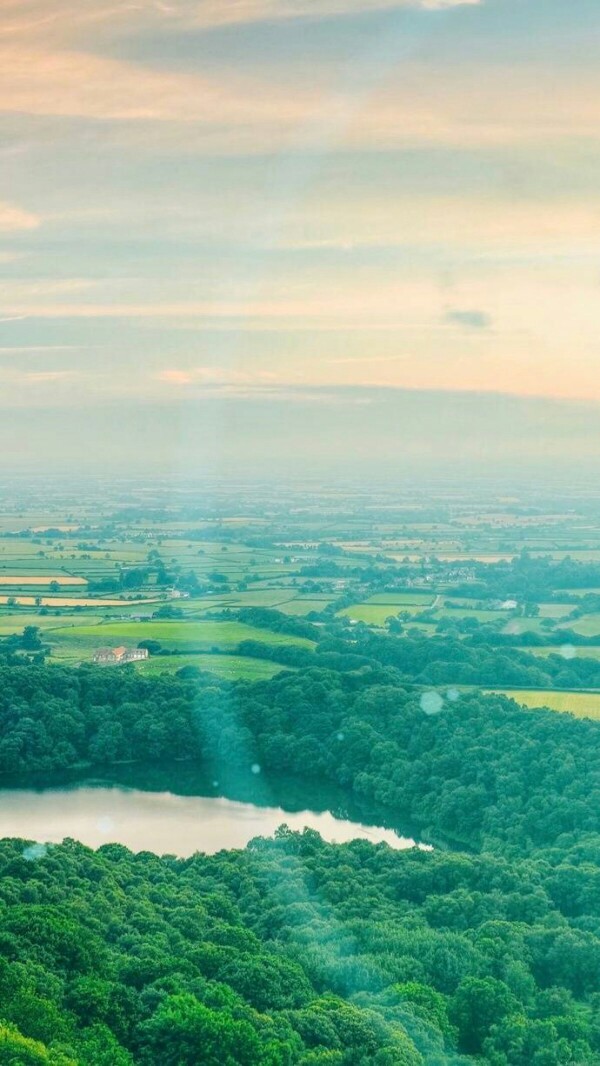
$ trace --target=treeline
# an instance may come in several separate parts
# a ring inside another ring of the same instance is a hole
[[[453,619],[446,617],[437,622],[437,633],[450,635],[454,632],[465,634],[472,644],[485,644],[495,647],[518,648],[535,648],[553,646],[559,649],[565,646],[572,647],[596,647],[600,645],[600,632],[596,635],[586,636],[567,626],[561,622],[553,626],[539,630],[524,629],[517,633],[508,633],[504,631],[505,621],[488,623],[480,623],[477,619],[465,616],[461,618]],[[522,625],[527,626],[526,619]]]
[[[600,634],[588,636],[566,626],[563,619],[557,623],[551,619],[551,624],[539,629],[528,629],[528,619],[517,625],[525,627],[517,632],[505,632],[506,618],[500,618],[496,621],[483,621],[465,614],[454,617],[446,615],[436,621],[436,633],[454,636],[460,634],[467,637],[472,644],[488,644],[494,647],[515,648],[542,648],[550,646],[561,648],[565,646],[596,647],[600,644]]]
[[[574,867],[546,862],[509,864],[500,858],[397,851],[363,842],[328,847],[313,830],[294,835],[283,827],[273,841],[256,840],[246,850],[178,860],[107,844],[94,852],[72,841],[48,848],[13,839],[0,842],[0,1062],[14,1066],[308,1066],[458,1066],[476,1061],[489,1066],[592,1066],[600,1061],[599,999],[597,989],[600,949],[595,908],[584,921],[563,916],[555,902]]]
[[[308,668],[314,665],[336,670],[349,671],[376,664],[395,669],[402,680],[421,685],[456,684],[489,687],[587,689],[600,688],[600,661],[590,658],[557,654],[546,657],[535,656],[527,652],[526,647],[554,643],[559,649],[571,635],[563,632],[559,641],[542,639],[528,643],[524,635],[521,648],[514,648],[512,640],[486,627],[487,633],[473,632],[463,638],[449,634],[429,636],[414,630],[402,635],[375,633],[366,626],[356,626],[349,633],[336,627],[320,632],[320,640],[314,651],[300,646],[276,646],[263,641],[247,640],[239,643],[235,651],[241,655],[271,660],[289,668]],[[572,644],[591,643],[583,639]]]
[[[502,599],[517,597],[522,602],[541,602],[554,599],[561,602],[571,602],[567,597],[564,601],[560,589],[589,589],[600,588],[600,562],[580,562],[568,556],[558,561],[549,556],[535,557],[524,551],[517,555],[511,560],[488,564],[475,561],[468,563],[475,576],[475,582],[469,582],[452,591],[458,596],[479,599],[483,598]]]
[[[300,637],[314,641],[318,641],[322,635],[321,629],[303,618],[295,615],[288,615],[275,609],[262,607],[246,607],[235,612],[235,616],[238,621],[257,628],[263,628]]]
[[[247,779],[252,766],[336,783],[390,824],[415,826],[428,838],[456,841],[474,850],[488,849],[523,854],[556,842],[573,843],[581,834],[600,833],[600,725],[551,712],[528,713],[506,698],[450,691],[439,694],[402,686],[396,672],[367,666],[348,673],[314,668],[282,673],[265,682],[232,684],[198,672],[144,679],[131,670],[111,671],[90,667],[75,669],[22,665],[0,667],[0,772],[8,773],[44,772],[90,766],[108,766],[132,760],[151,765],[175,759],[193,760],[225,789]]]
[[[511,646],[504,649],[504,642],[499,634],[484,635],[474,633],[464,639],[447,633],[442,636],[427,636],[418,631],[410,632],[401,637],[375,633],[366,627],[355,627],[351,641],[340,639],[321,642],[318,652],[351,650],[366,659],[397,668],[406,678],[422,684],[456,684],[479,685],[485,687],[600,688],[600,661],[582,657],[567,658],[559,655],[541,659]],[[563,634],[562,645],[571,634]]]
[[[354,651],[352,646],[341,641],[332,645],[329,640],[317,649],[317,654],[311,649],[298,645],[278,645],[256,640],[243,640],[237,646],[236,651],[239,655],[262,659],[266,659],[292,669],[309,668],[317,665],[322,668],[344,671],[352,671],[362,667],[374,665],[369,658]]]

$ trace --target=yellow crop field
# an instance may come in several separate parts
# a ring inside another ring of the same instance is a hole
[[[87,580],[81,577],[66,575],[44,576],[32,575],[4,575],[0,570],[0,586],[12,585],[21,587],[28,586],[48,586],[54,582],[61,586],[83,586],[87,585]]]
[[[529,708],[546,708],[563,713],[570,713],[577,717],[600,720],[600,693],[564,692],[560,691],[528,690],[495,690],[496,694],[504,695]]]
[[[24,606],[67,607],[122,607],[134,605],[139,606],[158,603],[158,599],[148,599],[131,601],[115,599],[106,599],[79,597],[42,596],[36,597],[29,595],[0,595],[0,605],[5,605],[9,603]]]

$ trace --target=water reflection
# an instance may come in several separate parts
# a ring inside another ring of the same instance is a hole
[[[328,810],[319,812],[307,810],[291,812],[280,807],[258,805],[217,796],[177,795],[170,791],[154,792],[122,787],[92,787],[88,785],[40,790],[14,789],[0,791],[0,836],[18,837],[41,842],[59,842],[68,836],[95,848],[107,842],[118,842],[135,851],[148,850],[160,854],[169,853],[184,857],[200,851],[212,854],[222,849],[243,847],[255,836],[271,836],[283,822],[296,831],[307,827],[317,830],[325,840],[340,843],[359,838],[378,843],[384,841],[396,850],[415,846],[415,842],[388,829],[336,817]]]

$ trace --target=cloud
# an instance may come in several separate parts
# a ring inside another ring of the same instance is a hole
[[[40,225],[40,218],[36,215],[10,203],[0,202],[0,232],[11,232],[35,229]],[[6,261],[5,256],[2,261]]]
[[[447,144],[500,146],[518,143],[526,144],[580,136],[597,141],[600,112],[599,81],[597,71],[582,69],[577,78],[558,78],[555,64],[534,61],[525,65],[512,65],[510,61],[491,65],[475,61],[468,64],[441,63],[436,70],[426,64],[415,63],[391,78],[367,103],[372,121],[372,141],[379,146],[402,143],[402,124],[406,123],[404,143],[416,136],[420,140]],[[355,132],[349,130],[348,139],[367,144],[369,139],[361,116],[357,115]]]
[[[315,76],[314,64],[299,77],[290,77],[275,86],[259,68],[254,76],[235,71],[235,66],[212,75],[153,67],[148,63],[129,62],[110,54],[111,34],[120,33],[133,39],[154,26],[182,34],[188,27],[209,28],[219,25],[299,18],[318,18],[406,8],[434,11],[473,4],[479,0],[226,0],[177,0],[171,3],[142,0],[138,3],[76,2],[72,0],[28,0],[3,0],[0,28],[0,113],[80,118],[117,122],[181,124],[179,139],[183,146],[190,137],[190,125],[195,127],[191,142],[194,150],[260,152],[273,150],[292,139],[296,148],[323,139],[323,116],[328,114],[326,137],[332,146],[351,124],[353,137],[362,138],[379,125],[364,107],[364,86],[355,100],[352,90],[331,93],[330,71]],[[406,136],[411,136],[416,124],[409,119],[414,112],[422,120],[414,98],[398,114],[384,120],[406,124]]]
[[[37,353],[35,354],[50,352],[62,351],[81,350],[80,346],[70,345],[50,345],[40,344],[38,345],[24,345],[0,346],[0,355],[15,355]],[[0,321],[5,321],[24,320],[20,317],[17,319],[0,319]]]
[[[293,374],[291,380],[271,372],[258,369],[250,370],[240,370],[235,368],[214,366],[200,366],[187,369],[167,368],[154,375],[154,380],[175,387],[179,396],[183,394],[195,397],[206,396],[232,398],[260,397],[267,400],[286,399],[297,401],[306,398],[305,392],[293,379]]]
[[[276,376],[269,371],[243,371],[232,368],[213,366],[200,366],[187,369],[167,368],[157,373],[154,377],[160,382],[178,387],[195,386],[213,388],[261,388],[273,386],[276,382]]]
[[[171,4],[169,13],[175,16],[182,14],[196,25],[207,27],[245,23],[303,18],[316,19],[357,15],[374,12],[408,9],[439,11],[464,6],[477,5],[481,0],[234,0],[224,4],[221,0],[200,0],[200,2]]]
[[[249,124],[255,127],[267,126],[283,132],[293,121],[304,120],[318,104],[318,95],[313,92],[265,92],[264,88],[230,77],[227,82],[191,74],[167,73],[113,59],[76,51],[56,51],[20,46],[2,46],[0,41],[0,112],[44,116],[83,117],[105,120],[197,122],[209,126]]]
[[[0,294],[5,304],[15,300],[26,300],[43,296],[68,296],[93,289],[97,283],[93,280],[81,278],[43,278],[31,279],[13,278],[0,282]]]
[[[401,324],[409,320],[422,324],[424,315],[428,315],[433,307],[439,316],[440,293],[434,282],[394,282],[376,285],[366,290],[359,280],[342,288],[335,277],[316,280],[307,291],[290,296],[284,284],[264,299],[259,294],[247,300],[222,300],[154,303],[150,301],[137,303],[121,302],[39,302],[33,290],[26,303],[16,299],[13,304],[4,296],[7,314],[52,319],[62,318],[81,319],[100,318],[154,320],[237,320],[239,326],[245,329],[247,320],[270,320],[290,324],[309,320],[352,324],[363,322],[375,327],[382,322]],[[203,368],[203,373],[209,374],[211,368]]]
[[[3,394],[6,395],[6,388],[11,387],[18,390],[25,390],[22,395],[26,397],[30,386],[38,386],[52,385],[69,382],[78,376],[75,371],[62,369],[52,369],[37,371],[23,370],[17,367],[4,366],[0,368],[0,378]]]
[[[23,5],[5,0],[0,29],[0,113],[76,117],[138,124],[162,122],[177,127],[174,148],[192,151],[261,153],[288,145],[296,150],[382,149],[416,145],[494,146],[578,137],[596,139],[600,116],[600,80],[595,70],[582,70],[577,79],[557,79],[555,65],[486,64],[476,59],[466,64],[441,57],[436,63],[403,56],[403,45],[398,45],[398,62],[386,62],[366,87],[359,63],[357,78],[332,87],[332,69],[317,55],[277,82],[268,79],[259,62],[254,76],[236,71],[234,65],[216,74],[170,70],[102,54],[103,37],[98,38],[98,26],[113,32],[119,25],[133,40],[153,22],[183,35],[191,24],[201,27],[275,19],[309,18],[413,7],[432,12],[473,4],[476,0],[322,0],[190,0],[170,3],[76,4],[69,0]]]
[[[485,312],[478,310],[449,310],[443,317],[443,321],[451,325],[463,326],[477,330],[489,330],[492,326],[492,320],[490,315]]]
[[[54,370],[52,371],[33,371],[27,372],[24,376],[27,382],[34,383],[50,383],[62,381],[73,376],[73,372],[66,370]]]
[[[193,376],[190,372],[177,369],[165,369],[156,375],[158,381],[171,385],[178,386],[185,386],[191,384],[194,380]]]
[[[294,19],[318,19],[406,9],[412,9],[435,12],[479,4],[483,0],[165,0],[142,0],[138,3],[122,1],[114,2],[97,0],[3,0],[0,37],[15,38],[75,39],[83,34],[114,33],[124,28],[183,25],[209,29],[224,26]]]
[[[378,188],[345,195],[317,192],[288,214],[276,247],[302,251],[339,250],[382,247],[416,247],[443,248],[451,245],[462,251],[475,250],[478,254],[534,250],[547,256],[565,250],[589,250],[595,254],[600,236],[600,200],[595,197],[589,200],[570,198],[552,200],[465,195],[444,196],[416,194],[397,195]]]

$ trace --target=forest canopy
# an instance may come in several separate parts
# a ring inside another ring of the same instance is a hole
[[[60,773],[137,764],[141,775],[170,761],[218,777],[225,794],[235,794],[257,764],[267,788],[270,774],[333,783],[356,804],[389,826],[410,826],[435,849],[400,852],[365,842],[327,846],[313,830],[296,835],[283,827],[272,841],[256,839],[246,850],[181,859],[133,853],[114,843],[93,851],[71,840],[52,847],[19,840],[0,842],[0,1063],[71,1066],[191,1066],[200,1060],[207,1066],[440,1066],[477,1060],[492,1066],[557,1066],[600,1062],[600,927],[597,856],[600,839],[600,725],[551,712],[526,712],[508,698],[444,687],[437,692],[406,681],[397,667],[373,659],[348,667],[303,666],[261,682],[228,682],[194,668],[143,678],[132,669],[68,668],[7,658],[0,667],[0,770],[6,778],[50,783]]]

